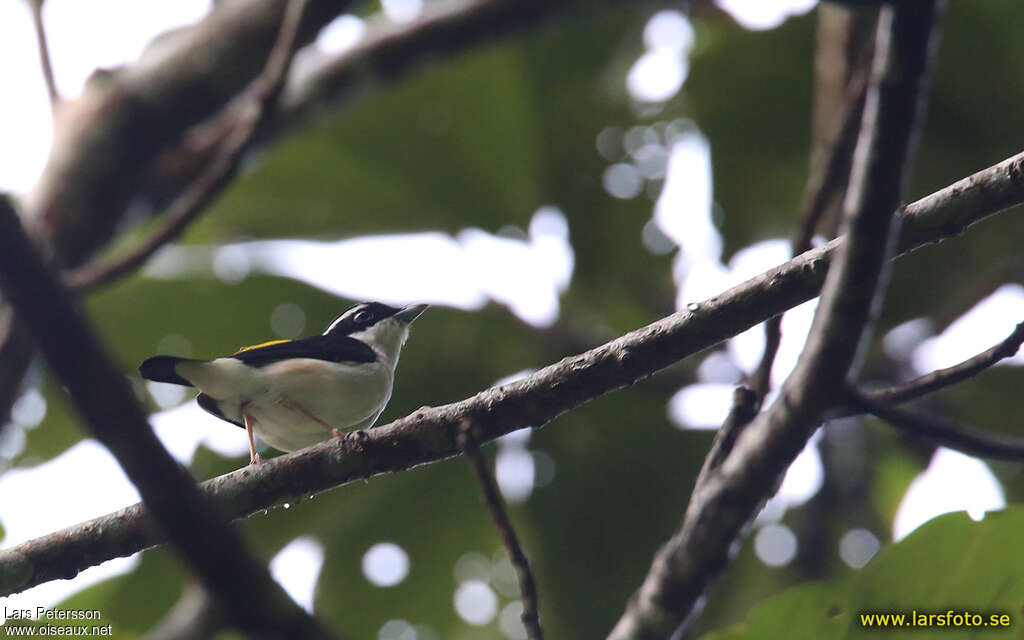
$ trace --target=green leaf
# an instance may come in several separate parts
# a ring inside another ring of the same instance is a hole
[[[993,614],[1009,614],[1015,622],[1024,601],[1024,555],[1019,553],[1019,536],[1024,524],[1024,508],[1016,507],[990,514],[982,522],[974,522],[963,512],[940,516],[925,524],[905,539],[882,550],[863,570],[839,579],[797,586],[755,606],[746,622],[733,628],[704,634],[704,640],[729,640],[786,638],[844,638],[877,637],[880,629],[863,626],[862,614],[891,613],[911,616],[912,612],[940,614],[947,612],[979,614],[987,624]],[[950,638],[950,626],[914,627],[914,638]],[[987,626],[984,637],[1002,638],[1019,637],[1017,628]]]

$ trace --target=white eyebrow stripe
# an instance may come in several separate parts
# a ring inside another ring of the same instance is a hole
[[[340,316],[331,323],[323,333],[322,335],[326,335],[332,331],[336,326],[346,316]]]
[[[341,321],[360,311],[365,309],[368,305],[362,304],[348,310],[332,322],[323,333],[322,335],[326,335],[332,331]]]

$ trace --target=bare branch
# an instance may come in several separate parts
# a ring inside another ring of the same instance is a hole
[[[740,386],[734,390],[732,407],[726,419],[717,431],[711,447],[695,482],[695,488],[703,485],[711,475],[721,464],[731,451],[740,433],[756,416],[762,399],[757,392],[746,387]]]
[[[848,392],[848,401],[851,407],[858,412],[871,414],[885,421],[897,429],[927,438],[941,445],[972,455],[1011,460],[1024,460],[1024,438],[996,433],[987,433],[938,416],[926,416],[908,410],[886,405],[867,395],[851,388]]]
[[[409,23],[399,23],[378,15],[367,20],[365,33],[355,46],[342,52],[308,58],[290,74],[276,112],[261,132],[257,144],[266,144],[329,109],[336,109],[355,96],[379,86],[396,81],[423,64],[455,56],[481,44],[490,43],[572,12],[584,5],[572,0],[456,0],[448,2],[425,3],[421,15]],[[187,143],[166,149],[150,169],[148,192],[166,200],[192,180],[224,143],[236,106],[229,106],[220,113],[195,127],[187,137]],[[593,9],[600,5],[629,5],[621,0],[608,0],[586,8]]]
[[[481,444],[522,427],[545,425],[562,413],[605,393],[635,383],[688,356],[708,348],[816,295],[831,259],[846,240],[842,236],[822,247],[816,248],[700,304],[696,312],[682,311],[582,354],[564,360],[503,388],[487,390],[459,403],[424,410],[367,432],[367,444],[360,453],[331,441],[202,483],[201,488],[224,514],[232,518],[244,517],[284,502],[288,502],[374,475],[400,471],[459,454],[455,436],[462,420],[468,417],[481,427]],[[0,552],[0,597],[54,579],[72,577],[84,568],[161,543],[163,538],[146,525],[151,520],[141,505],[135,505]],[[915,242],[902,241],[905,251],[956,235],[969,225],[1024,200],[1024,152],[977,173],[907,207],[902,214],[904,238],[911,237]]]
[[[56,86],[42,14],[45,0],[28,0],[35,31],[41,70],[44,78],[51,106],[51,110],[55,112],[61,101],[59,93]]]
[[[249,98],[237,113],[233,113],[235,121],[231,123],[229,137],[205,171],[169,206],[164,223],[138,246],[123,256],[117,256],[84,265],[65,275],[65,283],[75,289],[86,290],[111,282],[135,270],[164,245],[178,237],[190,223],[202,213],[234,178],[243,159],[276,106],[295,52],[299,26],[302,14],[296,11],[286,12],[278,38],[261,75],[254,80]]]
[[[174,461],[155,436],[126,379],[110,359],[69,294],[57,281],[34,249],[8,199],[0,197],[0,286],[35,338],[35,342],[70,395],[90,431],[112,452],[151,510],[155,522],[174,544],[175,549],[221,602],[233,624],[257,637],[293,637],[328,638],[333,637],[291,600],[271,578],[264,567],[248,554],[242,538],[222,520],[221,513],[199,492],[188,472]]]
[[[863,396],[872,402],[882,405],[896,405],[912,400],[973,377],[1002,360],[1014,356],[1024,341],[1024,322],[1020,322],[1006,339],[989,349],[952,367],[937,370],[907,382],[876,390],[864,391]]]
[[[798,255],[810,249],[814,232],[829,206],[835,199],[846,192],[848,169],[851,165],[852,151],[859,127],[866,93],[869,60],[864,60],[849,79],[840,111],[832,119],[827,146],[823,151],[825,158],[820,166],[812,166],[806,183],[797,215],[800,222],[791,239],[792,253]],[[765,324],[765,347],[760,363],[750,379],[751,386],[760,398],[759,405],[770,389],[771,372],[781,341],[781,327],[783,315],[779,315],[768,320]]]
[[[27,222],[34,234],[47,240],[64,267],[78,266],[111,236],[130,200],[137,196],[141,177],[156,157],[190,128],[218,111],[263,70],[265,60],[275,44],[287,3],[276,0],[250,0],[218,3],[203,21],[153,46],[137,64],[93,77],[79,98],[62,110],[62,125],[56,132],[47,165],[27,204]],[[348,0],[312,0],[299,28],[298,44],[309,42],[321,28],[352,3]]]
[[[530,640],[542,640],[544,634],[540,623],[539,602],[534,577],[528,560],[506,511],[503,500],[487,467],[486,462],[476,443],[476,436],[471,422],[464,421],[457,436],[459,447],[466,457],[473,469],[485,502],[517,573],[523,601],[523,610],[521,618]]]
[[[697,615],[708,588],[727,565],[735,543],[820,421],[824,411],[842,395],[847,377],[855,367],[859,345],[868,334],[880,292],[884,290],[884,268],[896,237],[894,220],[913,147],[939,8],[930,0],[919,0],[886,7],[880,13],[872,75],[844,215],[848,237],[828,274],[806,347],[776,402],[743,430],[729,455],[692,496],[682,527],[656,554],[649,573],[609,636],[610,640],[643,640],[669,637]]]

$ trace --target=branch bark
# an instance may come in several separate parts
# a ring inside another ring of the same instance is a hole
[[[1010,460],[1024,460],[1024,437],[985,432],[938,416],[927,416],[904,409],[884,404],[869,396],[852,388],[848,393],[848,401],[854,412],[871,414],[888,423],[896,429],[924,437],[941,445],[964,452],[971,455]]]
[[[29,0],[28,4],[31,12],[34,27],[41,70],[47,90],[50,103],[51,110],[55,113],[62,99],[57,89],[43,19],[43,7],[45,0]]]
[[[27,203],[27,216],[33,232],[47,239],[64,266],[75,267],[111,236],[130,199],[135,196],[144,170],[163,150],[191,127],[215,113],[260,73],[276,40],[286,4],[277,0],[249,0],[220,3],[202,22],[148,52],[137,65],[91,77],[80,99],[68,105],[55,136],[46,168]],[[348,0],[312,0],[298,31],[298,43],[308,43],[323,26],[351,4]]]
[[[852,55],[856,60],[850,63],[849,78],[845,80],[838,112],[833,115],[817,149],[811,151],[812,161],[822,156],[820,163],[812,164],[797,213],[800,223],[791,237],[792,253],[798,255],[810,249],[815,230],[826,213],[831,203],[840,201],[847,189],[848,175],[863,109],[871,60],[863,55]],[[781,341],[781,327],[783,316],[779,315],[765,322],[765,347],[760,363],[750,379],[750,385],[759,397],[758,408],[771,387],[771,372]],[[831,17],[823,9],[819,16],[818,50],[816,54],[816,80],[819,85],[825,84],[826,73],[821,70],[825,47],[836,45],[824,39],[825,21]],[[816,92],[818,99],[816,109],[822,107],[822,94],[827,92],[820,85]],[[856,21],[847,20],[847,32],[856,31]],[[815,111],[815,121],[826,119]],[[816,129],[827,127],[819,124]]]
[[[743,430],[729,455],[692,495],[682,526],[656,554],[648,574],[610,634],[609,640],[651,640],[669,637],[698,615],[707,591],[727,565],[740,537],[829,408],[845,391],[847,378],[855,368],[859,348],[867,334],[885,282],[884,269],[897,234],[893,223],[915,143],[917,116],[923,103],[928,67],[940,8],[934,0],[917,0],[883,8],[880,14],[871,79],[844,212],[844,223],[848,236],[828,273],[817,312],[803,353],[775,403]]]
[[[208,207],[234,178],[245,154],[255,141],[260,130],[266,123],[276,107],[295,53],[298,30],[304,9],[286,12],[277,40],[267,59],[266,66],[247,92],[247,98],[228,127],[229,136],[200,176],[181,193],[169,207],[164,224],[127,254],[86,264],[66,274],[65,283],[71,288],[85,290],[113,281],[135,270],[167,243],[179,237],[186,227]],[[301,6],[305,7],[307,2],[302,0]]]
[[[421,16],[408,23],[397,23],[380,15],[367,20],[365,33],[355,46],[342,52],[309,58],[290,74],[278,107],[261,133],[257,145],[267,144],[330,109],[335,109],[362,92],[388,82],[394,82],[426,62],[452,57],[472,48],[547,22],[576,9],[594,7],[574,0],[466,0],[425,4]],[[206,166],[224,143],[239,106],[230,105],[220,113],[194,128],[182,143],[168,148],[150,168],[147,191],[162,201],[170,200]],[[600,5],[629,6],[621,0],[604,0]]]
[[[522,598],[523,610],[521,618],[529,640],[543,640],[543,633],[540,620],[538,595],[532,569],[505,508],[504,502],[476,442],[476,437],[472,423],[465,422],[460,425],[458,440],[460,449],[469,461],[481,490],[482,495],[517,574]]]
[[[481,427],[481,444],[522,427],[546,425],[560,414],[612,390],[631,385],[684,358],[716,344],[816,295],[822,284],[828,264],[846,238],[842,237],[808,252],[700,304],[696,310],[677,313],[582,354],[564,360],[505,387],[489,389],[460,402],[436,408],[426,408],[394,422],[368,431],[362,451],[352,451],[339,442],[328,442],[203,482],[201,488],[224,514],[232,518],[244,517],[268,508],[378,474],[395,472],[458,455],[456,436],[460,421],[468,418]],[[55,579],[72,577],[87,567],[161,543],[164,539],[147,527],[150,517],[141,505],[135,505],[0,552],[0,597]],[[954,236],[972,224],[1024,200],[1024,156],[1023,152],[906,207],[901,216],[903,252]]]
[[[1014,356],[1024,341],[1024,322],[1020,322],[1008,337],[989,349],[954,366],[934,371],[907,382],[884,388],[864,392],[864,396],[873,402],[888,405],[900,404],[912,400],[973,377],[1002,360]]]

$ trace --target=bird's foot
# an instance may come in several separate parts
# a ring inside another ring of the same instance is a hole
[[[368,441],[368,436],[364,430],[354,430],[344,434],[345,441],[354,451],[363,452],[365,448],[364,444]]]

